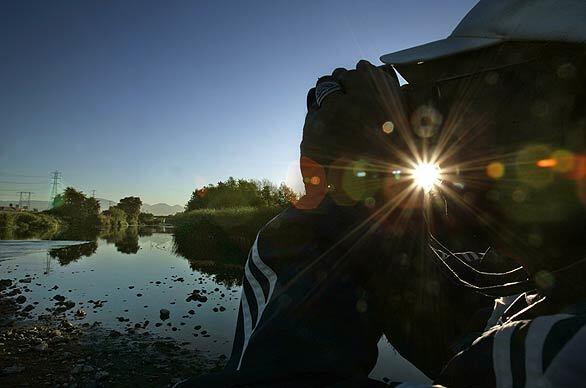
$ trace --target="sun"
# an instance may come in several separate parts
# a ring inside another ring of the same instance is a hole
[[[432,190],[434,186],[440,182],[440,170],[438,166],[434,164],[428,163],[420,163],[414,168],[413,173],[413,178],[416,185],[421,188],[425,191],[428,192]]]

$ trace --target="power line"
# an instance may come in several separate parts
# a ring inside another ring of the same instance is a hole
[[[19,198],[19,208],[23,209],[23,202],[25,202],[26,200],[27,205],[26,209],[30,209],[31,203],[31,195],[34,193],[30,192],[21,192],[23,191],[19,192],[20,197]]]
[[[49,203],[49,208],[53,208],[55,197],[60,193],[59,186],[61,182],[62,178],[62,173],[57,170],[53,172],[52,173],[52,186]]]
[[[26,184],[39,185],[43,185],[47,183],[45,182],[28,182],[10,181],[0,181],[0,183],[5,184]]]
[[[46,176],[34,175],[30,175],[14,173],[0,172],[0,176],[13,177],[17,177],[36,178],[46,178]]]

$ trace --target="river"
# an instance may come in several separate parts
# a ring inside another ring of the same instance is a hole
[[[222,355],[228,357],[231,349],[241,290],[242,264],[206,258],[187,258],[178,253],[186,250],[178,248],[171,230],[128,228],[114,233],[103,233],[88,241],[5,240],[0,242],[0,279],[11,279],[23,286],[24,306],[31,305],[28,319],[37,319],[41,315],[53,313],[63,305],[63,299],[76,304],[64,312],[70,320],[90,324],[98,321],[105,328],[122,332],[147,330],[152,334],[171,338],[200,353],[215,358]],[[379,344],[379,360],[371,375],[379,379],[392,376],[393,380],[428,381],[419,371],[398,355],[383,338]],[[161,308],[169,311],[169,318],[163,320],[160,314]],[[199,301],[188,298],[195,290],[199,296]]]

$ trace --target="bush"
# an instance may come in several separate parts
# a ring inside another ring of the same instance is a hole
[[[190,259],[199,260],[221,260],[241,264],[245,262],[248,251],[253,243],[260,228],[281,211],[282,207],[263,207],[259,208],[243,207],[242,208],[220,209],[201,209],[175,215],[169,220],[175,227],[175,252]]]
[[[11,213],[5,212],[0,212],[0,226],[3,230],[3,235],[7,236],[11,236],[13,238],[41,237],[45,238],[57,232],[61,226],[59,221],[54,217],[47,214],[26,212]]]

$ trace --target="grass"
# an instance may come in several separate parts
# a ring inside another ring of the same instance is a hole
[[[24,212],[0,212],[0,239],[25,238],[30,238],[34,237],[44,239],[49,238],[56,233],[60,229],[61,225],[60,221],[56,218],[50,215],[42,213]]]
[[[218,209],[204,209],[181,213],[172,217],[171,222],[175,227],[175,251],[189,259],[198,260],[220,260],[225,263],[243,264],[260,228],[283,209],[279,207],[242,207],[240,208]]]

